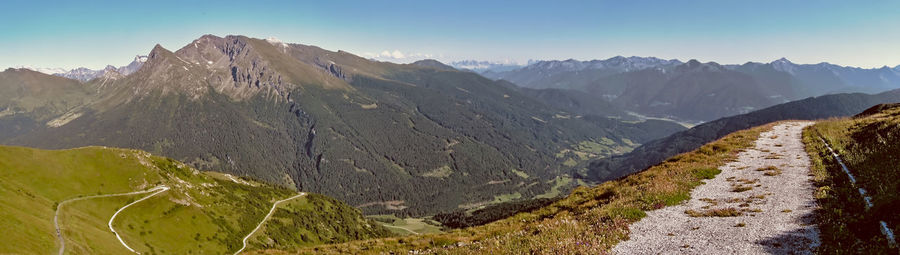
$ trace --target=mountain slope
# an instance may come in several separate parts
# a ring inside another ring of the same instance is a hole
[[[543,104],[501,83],[467,72],[411,64],[407,65],[370,61],[342,51],[334,52],[311,46],[262,40],[238,36],[219,37],[207,35],[174,52],[156,45],[139,71],[126,76],[95,80],[83,85],[98,93],[95,99],[72,113],[78,116],[56,126],[40,126],[0,142],[44,148],[65,148],[92,145],[138,148],[179,159],[195,167],[255,177],[266,181],[333,196],[372,213],[423,215],[492,203],[499,196],[530,198],[551,191],[554,179],[586,164],[589,160],[626,152],[638,145],[634,141],[649,141],[662,134],[621,130],[639,130],[657,123],[628,123],[606,119],[604,126]]]
[[[72,118],[79,116],[76,111],[94,99],[94,93],[90,89],[74,80],[49,75],[25,69],[8,69],[0,73],[0,141],[24,134],[46,125],[56,125],[63,124]]]
[[[699,125],[688,130],[676,133],[668,137],[647,143],[624,155],[597,160],[591,163],[585,177],[596,181],[609,180],[633,173],[662,162],[669,157],[692,150],[706,143],[738,130],[775,121],[792,119],[803,120],[811,120],[852,115],[874,105],[891,102],[900,102],[900,89],[873,95],[857,93],[853,94],[839,94],[816,97],[782,104],[749,113],[721,119]]]
[[[18,147],[0,146],[0,201],[2,205],[0,225],[4,230],[12,230],[0,237],[0,243],[13,244],[0,246],[0,253],[55,253],[62,245],[55,240],[54,211],[58,214],[66,253],[87,254],[111,254],[128,252],[107,226],[112,216],[117,216],[110,224],[130,247],[141,253],[231,253],[240,247],[242,237],[258,224],[275,200],[297,194],[289,190],[213,172],[200,172],[176,161],[151,155],[143,151],[94,147],[55,151],[49,151]],[[329,229],[301,228],[278,225],[268,225],[276,231],[286,231],[292,235],[300,233],[318,240],[310,243],[329,243],[351,239],[385,236],[388,231],[363,219],[358,210],[333,200],[317,201],[315,210],[301,212],[308,217],[315,217]],[[149,193],[128,195],[114,195],[149,190],[154,187],[163,189],[148,198]],[[94,195],[113,195],[108,197],[88,197]],[[134,201],[126,210],[120,208]],[[344,238],[327,238],[338,234]],[[340,217],[353,220],[333,220]],[[319,198],[299,198],[305,200]]]
[[[624,86],[621,93],[611,101],[625,109],[654,116],[671,116],[681,119],[706,121],[725,116],[744,113],[786,101],[783,95],[778,94],[770,88],[770,84],[759,83],[751,77],[742,73],[729,70],[715,63],[700,63],[694,59],[684,64],[675,67],[667,71],[660,69],[651,69],[623,74]],[[590,88],[595,90],[601,88]]]
[[[897,156],[900,151],[900,103],[875,106],[851,118],[832,119],[819,122],[804,132],[804,142],[813,164],[812,170],[815,175],[814,182],[818,188],[817,203],[821,208],[815,222],[822,226],[822,251],[845,251],[855,253],[878,254],[898,253],[898,246],[891,247],[885,235],[885,229],[894,233],[900,230],[900,217],[895,211],[900,205],[900,198],[896,192],[900,187],[900,172],[896,167],[900,160]],[[869,207],[860,193],[860,188],[867,191],[864,195],[869,197]],[[842,159],[838,163],[829,147]],[[853,177],[852,181],[845,171],[849,172]]]

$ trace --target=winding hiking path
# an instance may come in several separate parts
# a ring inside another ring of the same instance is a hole
[[[284,199],[276,201],[268,213],[253,230],[244,237],[242,243],[242,247],[234,253],[236,255],[243,251],[247,245],[247,240],[270,218],[279,204],[299,197],[307,195],[305,192],[301,192],[300,194]]]
[[[65,248],[65,241],[58,223],[59,213],[63,205],[76,201],[99,198],[122,196],[134,195],[152,192],[157,191],[152,195],[154,195],[162,191],[168,190],[169,188],[165,186],[158,186],[151,189],[146,190],[123,193],[87,196],[81,197],[65,200],[59,203],[56,208],[54,216],[54,225],[56,232],[57,238],[60,244],[60,247],[58,253],[60,255],[64,254]],[[125,243],[121,241],[121,237],[119,240],[127,248],[132,251]],[[110,228],[112,231],[112,218],[110,221]],[[122,208],[130,206],[130,205],[135,203],[134,202]],[[115,213],[117,214],[121,211],[121,209]],[[137,203],[143,199],[136,201]],[[114,214],[113,218],[115,218],[115,214]],[[117,232],[116,234],[117,238],[118,236]],[[116,232],[113,230],[114,234]]]
[[[771,131],[762,133],[754,148],[739,153],[737,161],[728,163],[720,168],[722,172],[691,192],[691,199],[686,203],[648,212],[646,217],[630,226],[630,239],[617,245],[612,251],[617,254],[797,254],[812,254],[819,244],[818,229],[811,221],[816,204],[813,195],[815,189],[812,184],[809,167],[810,163],[801,140],[802,129],[813,122],[787,122],[776,125]],[[740,215],[729,217],[693,217],[687,214],[688,210],[696,213],[729,212]],[[773,165],[776,169],[766,168]]]
[[[115,235],[120,243],[126,248],[132,252],[138,254],[140,253],[134,250],[126,244],[117,231],[113,228],[113,222],[117,215],[125,209],[135,204],[154,196],[160,193],[168,190],[169,188],[165,186],[160,186],[150,190],[157,190],[153,193],[140,199],[128,204],[117,210],[111,218],[108,224],[109,228]]]

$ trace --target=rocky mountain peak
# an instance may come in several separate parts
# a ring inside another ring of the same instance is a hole
[[[775,69],[781,71],[793,74],[795,73],[796,65],[790,61],[783,57],[770,63]]]
[[[171,54],[172,52],[166,49],[159,44],[156,44],[151,50],[149,54],[148,53],[148,58],[147,62],[151,62],[162,57],[163,56]]]

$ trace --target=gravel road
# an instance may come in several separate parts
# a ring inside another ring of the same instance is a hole
[[[612,251],[617,254],[812,254],[819,244],[818,229],[812,223],[813,211],[816,206],[813,195],[814,191],[809,170],[809,160],[801,140],[802,129],[813,122],[787,122],[775,126],[772,130],[762,133],[754,148],[740,153],[736,162],[731,162],[721,167],[722,173],[692,191],[690,200],[683,204],[648,212],[646,217],[630,226],[630,240],[618,244]],[[695,215],[717,212],[739,216],[724,217],[718,216],[691,216],[686,212],[691,212]],[[773,165],[776,169],[766,168]]]

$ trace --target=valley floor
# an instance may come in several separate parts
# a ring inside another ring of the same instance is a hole
[[[686,203],[648,212],[646,217],[630,226],[630,240],[622,242],[613,249],[614,254],[628,254],[690,253],[703,254],[783,254],[788,253],[811,254],[819,244],[819,229],[811,222],[816,203],[813,195],[814,189],[809,168],[810,164],[801,139],[801,131],[812,122],[788,122],[779,124],[769,131],[761,134],[754,148],[740,152],[737,160],[719,168],[722,172],[691,192],[691,199]]]

